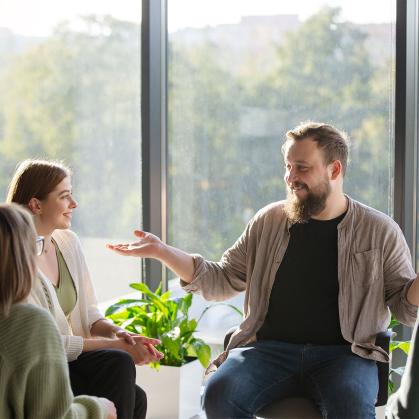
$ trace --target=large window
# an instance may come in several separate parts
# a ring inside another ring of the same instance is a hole
[[[276,1],[200,1],[177,0],[168,2],[169,54],[168,77],[168,178],[169,204],[168,209],[169,243],[181,248],[202,253],[206,258],[218,260],[222,253],[241,233],[246,223],[257,210],[270,202],[285,198],[283,163],[280,148],[286,131],[302,121],[313,120],[331,123],[349,133],[352,140],[352,151],[345,189],[352,197],[391,215],[393,210],[392,203],[394,128],[395,0],[376,0],[365,3],[341,1],[317,2],[298,1],[287,3]]]
[[[393,215],[395,22],[396,18],[396,0],[376,0],[365,3],[342,1],[296,1],[289,3],[265,0],[255,1],[212,1],[168,0],[168,219],[168,243],[188,251],[201,253],[207,259],[218,260],[225,249],[232,245],[256,211],[268,203],[285,198],[286,192],[283,180],[283,159],[280,150],[286,131],[302,121],[311,120],[330,123],[349,133],[352,143],[351,161],[346,177],[345,191],[353,197],[388,214]],[[222,337],[223,331],[239,319],[224,307],[208,312],[207,333],[210,338],[218,334],[218,340]],[[197,312],[207,304],[198,297],[195,302]],[[175,291],[179,284],[174,279],[169,286]],[[240,305],[240,296],[232,302]]]
[[[81,236],[99,299],[104,300],[129,292],[128,283],[139,280],[139,260],[120,258],[104,248],[106,242],[129,238],[133,229],[141,226],[141,164],[140,41],[141,3],[123,0],[117,2],[75,1],[65,3],[46,0],[31,2],[16,0],[5,0],[0,6],[0,194],[5,197],[7,186],[16,165],[20,160],[37,157],[63,160],[74,169],[73,189],[79,205],[73,220],[73,228]]]
[[[346,191],[354,197],[389,214],[393,215],[395,25],[396,0],[357,2],[346,0],[280,2],[275,0],[223,0],[199,1],[190,0],[144,1],[162,8],[162,17],[168,8],[168,161],[162,168],[146,157],[151,166],[141,173],[140,44],[141,1],[74,1],[66,3],[43,0],[33,3],[20,0],[7,0],[0,3],[0,192],[3,197],[16,164],[27,157],[61,158],[74,168],[74,192],[79,204],[73,226],[82,239],[100,299],[105,300],[129,291],[127,283],[140,277],[139,261],[119,258],[104,249],[105,241],[128,239],[133,228],[141,226],[141,176],[150,176],[151,170],[168,174],[167,220],[163,211],[146,198],[144,204],[152,214],[162,214],[161,225],[167,222],[169,243],[216,260],[237,238],[252,215],[262,206],[285,196],[280,146],[285,132],[299,122],[308,119],[330,122],[347,131],[352,139],[351,163],[346,180]],[[408,35],[407,44],[416,43],[416,58],[408,63],[414,73],[412,62],[417,62],[417,37]],[[407,4],[417,12],[417,0],[405,0]],[[153,188],[152,194],[164,194],[166,189]],[[162,33],[162,27],[151,27],[149,31]],[[155,97],[154,86],[149,86],[151,95]],[[165,121],[156,123],[165,130]],[[408,86],[417,94],[417,86]],[[164,88],[159,91],[165,101]],[[153,44],[154,54],[160,53]],[[402,193],[401,205],[406,202]]]

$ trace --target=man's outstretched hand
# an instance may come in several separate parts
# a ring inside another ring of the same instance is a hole
[[[107,248],[114,251],[119,254],[125,256],[133,256],[145,258],[158,258],[159,254],[163,244],[161,240],[156,236],[150,233],[139,230],[134,230],[134,235],[139,239],[135,242],[130,243],[110,244],[105,245]]]
[[[190,254],[164,243],[156,236],[148,232],[139,230],[135,230],[134,233],[138,240],[131,243],[109,244],[106,245],[107,248],[123,256],[132,256],[144,258],[152,258],[158,260],[174,272],[174,274],[186,282],[191,282],[193,278],[195,270],[193,256]]]

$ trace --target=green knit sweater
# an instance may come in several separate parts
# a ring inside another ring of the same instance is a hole
[[[97,397],[86,396],[74,397],[71,390],[66,359],[59,334],[53,320],[45,310],[26,304],[17,304],[12,309],[10,315],[6,318],[0,313],[0,419],[49,419],[72,418],[105,418],[107,413]]]

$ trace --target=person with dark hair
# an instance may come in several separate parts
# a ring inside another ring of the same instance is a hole
[[[195,254],[189,254],[166,244],[150,233],[136,230],[137,242],[107,246],[121,255],[154,258],[162,262],[181,278],[181,284],[186,291],[202,294],[207,300],[223,300],[245,291],[244,320],[232,336],[226,350],[212,363],[216,372],[210,376],[204,396],[204,407],[208,418],[251,418],[259,411],[273,402],[292,396],[303,396],[311,398],[325,418],[374,418],[378,386],[377,361],[388,362],[390,356],[375,343],[377,334],[386,330],[390,320],[390,310],[404,324],[411,325],[415,322],[419,300],[419,282],[413,269],[409,250],[400,228],[390,217],[347,196],[342,189],[348,160],[348,141],[346,135],[329,124],[310,122],[300,125],[288,132],[282,148],[285,166],[285,182],[288,194],[286,200],[270,204],[256,214],[233,246],[225,252],[219,262],[210,262]]]
[[[160,360],[162,355],[154,346],[161,341],[129,333],[105,319],[98,309],[95,294],[79,239],[70,229],[73,211],[78,207],[72,195],[71,171],[61,163],[41,160],[26,160],[19,165],[10,184],[7,201],[17,203],[28,209],[32,215],[37,232],[44,237],[45,243],[42,253],[38,258],[38,274],[39,278],[31,293],[30,302],[48,309],[56,321],[61,334],[69,365],[71,383],[74,394],[88,394],[108,398],[115,403],[119,419],[146,418],[146,393],[135,384],[136,376],[135,364],[142,365]]]
[[[113,403],[104,398],[85,396],[74,397],[70,385],[65,355],[57,328],[52,318],[45,310],[26,303],[29,294],[36,275],[36,256],[38,247],[42,248],[43,237],[37,237],[30,214],[15,204],[0,204],[0,378],[0,418],[5,419],[38,419],[42,418],[67,419],[75,418],[82,419],[116,419],[116,411]]]

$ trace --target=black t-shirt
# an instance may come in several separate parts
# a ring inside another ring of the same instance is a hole
[[[307,343],[323,345],[348,344],[343,338],[340,327],[338,308],[338,248],[337,243],[338,235],[337,226],[346,213],[334,219],[323,221],[311,219],[305,224],[294,224],[290,229],[290,240],[282,262],[277,272],[276,277],[271,293],[267,315],[263,325],[257,334],[258,340],[276,340],[291,343]]]

